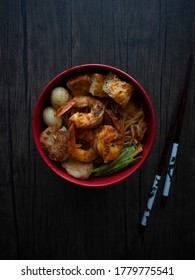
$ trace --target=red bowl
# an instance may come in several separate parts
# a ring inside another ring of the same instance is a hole
[[[66,70],[58,75],[49,82],[43,90],[38,99],[34,109],[32,121],[32,127],[33,135],[36,147],[42,158],[49,168],[53,170],[56,174],[66,180],[81,186],[94,187],[102,187],[110,185],[118,182],[126,178],[132,174],[143,164],[147,157],[150,151],[153,144],[155,134],[156,124],[154,110],[150,100],[147,94],[140,84],[136,80],[126,73],[114,67],[106,65],[100,64],[83,64],[85,65],[76,66],[67,70]],[[85,72],[92,72],[107,73],[110,71],[115,73],[121,80],[132,83],[136,90],[136,99],[142,104],[146,117],[148,125],[148,129],[144,138],[144,149],[142,153],[142,158],[133,165],[115,174],[106,177],[90,178],[86,180],[82,180],[74,178],[67,174],[65,170],[58,164],[48,158],[46,154],[43,151],[40,146],[39,139],[40,135],[44,128],[44,125],[42,119],[42,114],[43,110],[50,102],[50,95],[52,89],[58,86],[65,86],[66,82],[73,76]]]

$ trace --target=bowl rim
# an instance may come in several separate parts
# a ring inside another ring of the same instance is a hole
[[[151,101],[147,93],[140,83],[127,73],[113,66],[103,64],[91,63],[83,64],[74,66],[65,70],[57,75],[49,81],[43,89],[39,96],[34,107],[32,118],[32,131],[35,144],[36,147],[43,160],[48,167],[61,178],[69,182],[80,186],[89,187],[104,187],[109,186],[122,181],[127,178],[140,168],[140,166],[144,163],[148,156],[150,152],[153,145],[155,136],[156,128],[156,121],[154,109]],[[137,89],[144,97],[147,102],[147,107],[149,107],[150,118],[152,119],[152,125],[150,128],[150,140],[144,154],[144,157],[142,158],[132,166],[112,175],[106,176],[105,177],[91,178],[84,180],[78,179],[73,177],[66,173],[66,171],[59,168],[51,161],[43,151],[40,146],[39,140],[37,136],[36,122],[37,120],[36,113],[40,107],[40,103],[44,96],[47,91],[59,80],[65,75],[67,76],[77,72],[83,72],[86,70],[90,71],[97,68],[102,71],[107,72],[111,71],[122,77],[126,80],[131,81],[135,85]]]

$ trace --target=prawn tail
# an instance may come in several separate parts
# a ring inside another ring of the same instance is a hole
[[[72,123],[69,128],[69,132],[68,147],[69,153],[72,153],[75,148],[76,148],[76,144],[75,135],[74,123]]]
[[[61,116],[66,112],[72,108],[76,103],[76,101],[72,99],[69,101],[64,105],[59,108],[55,114],[56,117],[60,117]]]
[[[121,125],[119,120],[113,112],[112,110],[106,109],[106,112],[109,117],[111,120],[114,126],[118,133],[124,136],[124,131]]]

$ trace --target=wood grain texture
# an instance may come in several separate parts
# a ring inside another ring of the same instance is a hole
[[[2,0],[0,4],[0,94],[1,101],[0,136],[1,165],[0,180],[0,259],[195,259],[195,226],[194,222],[195,176],[195,131],[194,127],[195,113],[194,81],[195,69],[193,64],[190,86],[176,167],[170,196],[166,205],[161,205],[162,184],[159,189],[148,226],[144,232],[140,232],[140,223],[162,148],[179,92],[183,86],[188,57],[191,53],[195,53],[195,4],[193,0],[152,1],[116,0],[40,0]],[[77,186],[64,181],[47,168],[36,151],[31,130],[31,119],[36,101],[41,91],[52,78],[67,68],[84,63],[100,63],[112,65],[127,72],[140,82],[147,92],[154,106],[157,124],[156,138],[151,153],[142,167],[134,174],[122,182],[106,188],[91,189]]]

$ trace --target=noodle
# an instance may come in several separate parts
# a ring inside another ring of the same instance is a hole
[[[142,140],[144,136],[147,129],[147,125],[144,112],[141,106],[137,106],[134,101],[131,100],[125,109],[119,109],[118,113],[119,113],[120,120],[125,132],[125,141],[129,142],[130,144],[139,145]]]
[[[104,105],[105,103],[106,108],[109,108],[117,115],[124,130],[125,136],[125,142],[129,142],[130,145],[133,144],[136,146],[140,145],[143,138],[147,129],[147,123],[146,121],[144,112],[141,106],[136,104],[132,99],[130,101],[126,107],[122,109],[119,105],[110,98],[110,99],[105,100]]]

